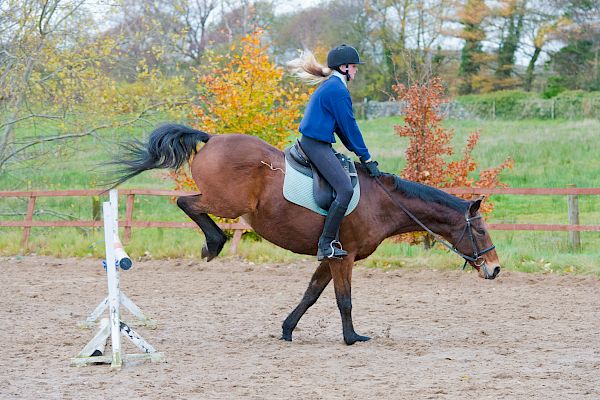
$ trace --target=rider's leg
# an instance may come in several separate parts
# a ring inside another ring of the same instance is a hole
[[[318,260],[322,260],[326,258],[338,258],[347,255],[337,240],[339,229],[353,194],[353,189],[350,180],[333,151],[330,143],[323,142],[302,136],[301,141],[302,148],[322,176],[334,189],[336,197],[330,207],[325,220],[323,231],[319,240],[318,247]]]

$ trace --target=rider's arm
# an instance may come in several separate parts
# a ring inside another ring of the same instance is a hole
[[[349,93],[344,93],[344,96],[335,100],[332,105],[332,112],[336,121],[336,133],[346,148],[358,155],[362,162],[366,162],[371,159],[371,157],[362,135],[358,126],[353,112],[351,99]]]

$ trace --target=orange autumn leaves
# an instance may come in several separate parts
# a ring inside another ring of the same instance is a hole
[[[193,108],[192,118],[196,121],[195,126],[199,129],[212,133],[241,133],[256,136],[280,149],[290,142],[290,138],[297,129],[302,114],[302,110],[309,97],[308,90],[298,87],[295,83],[284,80],[284,69],[278,66],[271,60],[268,45],[263,44],[264,31],[258,30],[243,37],[238,45],[231,45],[228,53],[208,56],[206,65],[198,81],[198,88],[200,104]],[[195,190],[195,186],[187,171],[182,170],[172,174],[177,184],[177,189]]]
[[[450,142],[454,134],[453,130],[442,126],[443,115],[440,111],[440,106],[448,101],[444,98],[444,86],[439,78],[433,78],[423,85],[418,83],[408,87],[401,84],[394,87],[400,101],[404,101],[406,105],[404,124],[395,126],[396,133],[400,136],[409,138],[409,144],[406,152],[407,164],[401,175],[405,179],[440,188],[449,187],[502,187],[507,186],[499,180],[500,173],[506,168],[511,168],[513,163],[508,157],[502,164],[479,172],[479,179],[475,178],[472,173],[476,171],[478,164],[472,157],[472,153],[478,142],[480,134],[476,132],[471,133],[462,154],[462,158],[452,161],[445,160],[454,154],[454,149]],[[482,211],[489,212],[493,209],[493,205],[487,201],[482,207]]]

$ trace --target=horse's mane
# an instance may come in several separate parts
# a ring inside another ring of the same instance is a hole
[[[384,175],[393,176],[395,186],[394,190],[400,192],[410,198],[417,198],[426,202],[434,202],[454,209],[463,213],[467,211],[469,206],[469,202],[460,198],[449,194],[439,189],[433,187],[403,179],[393,174],[384,173],[386,174]]]

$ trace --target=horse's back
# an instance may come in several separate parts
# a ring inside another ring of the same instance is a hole
[[[202,164],[202,169],[210,168],[213,165],[223,168],[227,165],[234,169],[255,164],[256,160],[268,157],[276,157],[284,153],[260,139],[251,135],[237,134],[222,134],[212,136],[208,142],[200,149],[194,159],[192,166],[192,170],[196,168],[196,164]]]
[[[272,177],[266,172],[276,168],[284,168],[284,153],[255,136],[239,134],[223,134],[211,136],[210,140],[199,150],[191,164],[192,176],[205,201],[209,202],[215,210],[221,210],[214,214],[227,217],[234,215],[238,216],[254,211],[262,193]]]

